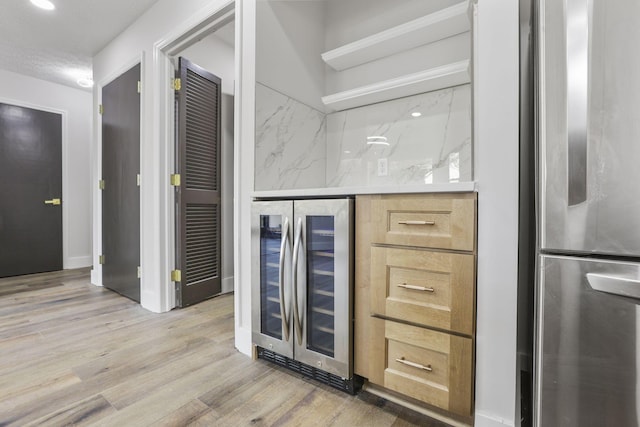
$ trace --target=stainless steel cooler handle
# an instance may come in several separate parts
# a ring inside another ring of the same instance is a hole
[[[285,252],[287,244],[289,240],[289,220],[286,216],[284,221],[282,239],[280,248],[279,269],[279,280],[280,302],[280,309],[282,320],[282,327],[285,341],[289,341],[290,330],[289,327],[288,317],[286,312],[284,286],[284,274]]]
[[[592,289],[603,292],[631,298],[640,299],[640,280],[636,280],[628,278],[612,276],[594,273],[587,273],[587,278],[588,282]]]
[[[298,288],[297,277],[299,253],[302,239],[302,233],[303,223],[302,218],[299,218],[296,228],[293,251],[292,270],[292,277],[293,297],[294,301],[293,305],[295,328],[298,339],[298,343],[302,344],[302,324],[298,304]]]
[[[588,120],[589,32],[589,0],[566,0],[566,52],[567,80],[566,84],[567,108],[568,165],[568,201],[569,207],[587,201],[587,138]]]

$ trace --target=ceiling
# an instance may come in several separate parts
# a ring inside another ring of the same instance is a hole
[[[0,68],[10,71],[78,88],[77,79],[81,77],[92,77],[92,57],[99,52],[114,38],[131,24],[158,0],[52,0],[56,7],[54,11],[46,11],[33,6],[29,0],[3,0],[0,16]]]

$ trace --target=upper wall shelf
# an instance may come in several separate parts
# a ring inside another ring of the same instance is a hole
[[[468,2],[464,2],[458,4],[397,26],[326,52],[322,54],[323,60],[335,70],[340,71],[400,52],[462,33],[470,30],[470,23],[467,16]]]
[[[470,82],[469,65],[469,60],[462,61],[403,76],[373,84],[364,86],[322,97],[323,102],[330,110],[338,111],[393,99],[437,90]]]

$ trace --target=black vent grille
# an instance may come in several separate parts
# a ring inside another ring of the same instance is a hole
[[[207,95],[213,91],[215,94],[217,84],[203,77],[188,69],[187,76],[189,83],[186,87],[186,175],[185,186],[190,189],[218,191],[218,183],[217,158],[218,154],[218,136],[217,121],[219,105],[217,97]]]
[[[349,393],[354,394],[362,387],[363,379],[355,375],[349,379],[345,379],[330,373],[317,369],[313,367],[266,349],[258,347],[258,357],[264,359],[315,380],[335,388]]]
[[[218,251],[218,205],[187,204],[186,209],[186,272],[185,279],[187,285],[192,284],[207,279],[218,277],[218,258],[216,255]]]

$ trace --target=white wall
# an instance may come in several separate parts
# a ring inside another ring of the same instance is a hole
[[[258,1],[256,26],[258,36],[256,40],[256,80],[268,87],[322,112],[324,108],[321,98],[324,94],[324,75],[325,65],[320,55],[324,49],[324,27],[325,1],[287,1],[271,0],[269,1]]]
[[[230,95],[234,94],[235,89],[234,85],[235,81],[235,56],[234,47],[230,45],[218,37],[214,33],[207,36],[175,55],[176,57],[181,56],[186,58],[221,78],[222,82],[222,93]],[[233,22],[227,25],[234,25]]]
[[[170,222],[170,191],[168,173],[170,169],[170,148],[160,142],[164,121],[164,106],[158,101],[161,97],[153,82],[159,78],[161,64],[159,57],[154,57],[154,44],[162,42],[179,28],[189,22],[198,23],[198,17],[206,17],[213,11],[230,4],[228,0],[160,0],[94,57],[94,80],[98,83],[94,89],[94,112],[99,102],[100,85],[107,83],[136,61],[142,61],[141,132],[141,263],[142,270],[141,285],[141,306],[156,312],[167,311],[173,307],[172,293],[168,291],[173,285],[169,279],[169,273],[173,265],[171,242],[173,228]],[[100,192],[93,190],[94,224],[94,258],[98,255],[101,243]],[[101,168],[99,129],[100,118],[96,113],[93,139],[94,153],[92,160],[94,168],[94,181],[99,179]],[[95,258],[92,282],[99,284],[101,276],[101,269]],[[170,85],[171,81],[167,79],[166,85]]]
[[[63,134],[66,138],[63,145],[63,265],[65,269],[85,267],[92,265],[91,248],[91,235],[90,192],[91,184],[90,161],[92,114],[92,97],[90,92],[61,85],[6,71],[0,69],[0,102],[11,103],[38,109],[53,110],[64,113]]]
[[[254,167],[255,127],[256,35],[255,31],[256,7],[255,0],[236,2],[236,64],[239,79],[236,96],[236,113],[238,119],[236,123],[236,167],[235,174],[236,198],[234,207],[236,214],[235,242],[236,246],[235,273],[236,280],[235,293],[235,345],[242,352],[248,355],[252,353],[251,328],[251,270],[252,266],[251,235],[251,195],[254,189]]]
[[[234,170],[233,166],[234,158],[234,103],[235,81],[235,65],[234,48],[219,38],[213,33],[176,55],[184,57],[222,79],[222,102],[221,119],[222,123],[221,160],[221,202],[222,206],[221,217],[221,227],[222,263],[221,267],[222,285],[222,293],[233,292],[233,247],[233,229],[234,219],[233,206]]]
[[[514,426],[515,422],[516,378],[516,348],[518,256],[519,76],[519,24],[518,1],[479,0],[477,4],[477,18],[475,30],[474,67],[475,126],[474,131],[478,196],[478,257],[477,282],[476,385],[476,427]]]

